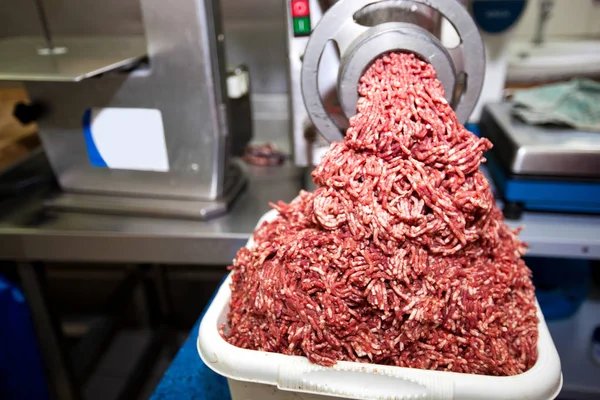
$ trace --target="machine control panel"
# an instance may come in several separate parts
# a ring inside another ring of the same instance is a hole
[[[310,8],[309,4],[309,0],[291,0],[290,4],[293,27],[294,36],[297,37],[306,36],[310,35],[311,31]]]

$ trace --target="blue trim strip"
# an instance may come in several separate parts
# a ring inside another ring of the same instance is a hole
[[[84,114],[82,124],[83,122],[83,131],[88,154],[89,159],[92,166],[96,167],[100,167],[107,168],[107,164],[101,155],[97,148],[92,136],[91,127],[91,116],[92,112],[91,109],[87,109]]]
[[[518,199],[521,201],[563,203],[564,202],[592,205],[600,205],[600,184],[596,183],[548,181],[513,180],[507,179],[506,188],[504,194],[507,199],[516,201]]]
[[[590,205],[583,204],[577,203],[563,203],[539,202],[540,203],[532,202],[525,202],[524,205],[525,209],[529,210],[538,211],[565,212],[587,213],[592,214],[600,214],[600,204]]]

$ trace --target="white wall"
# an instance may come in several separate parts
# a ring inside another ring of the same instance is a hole
[[[555,4],[551,15],[546,26],[546,34],[545,38],[572,37],[585,37],[600,38],[600,0],[555,0]],[[516,38],[524,40],[531,40],[536,29],[539,14],[540,0],[528,0],[527,7],[516,28],[515,34]]]

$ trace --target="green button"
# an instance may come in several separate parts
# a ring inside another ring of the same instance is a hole
[[[295,18],[293,19],[294,35],[297,36],[305,36],[310,34],[311,30],[311,26],[310,17],[306,16],[308,17],[301,17]]]

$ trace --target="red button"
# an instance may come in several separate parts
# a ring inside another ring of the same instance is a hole
[[[297,17],[302,17],[309,16],[310,14],[309,5],[308,0],[293,0],[291,6],[292,13],[292,17],[296,18]]]

